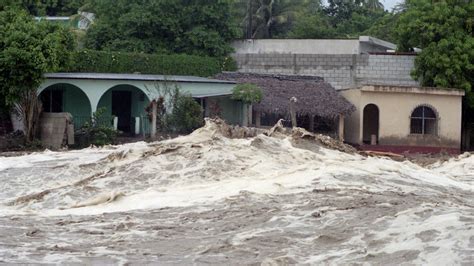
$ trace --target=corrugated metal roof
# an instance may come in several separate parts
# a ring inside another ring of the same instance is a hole
[[[221,93],[207,94],[198,95],[200,94],[193,94],[192,97],[195,98],[205,98],[214,97],[225,96],[229,96],[233,94],[230,92],[227,93],[225,92]]]
[[[236,84],[236,82],[198,77],[192,76],[171,76],[159,75],[137,74],[126,74],[104,73],[48,73],[43,76],[49,79],[85,79],[108,80],[122,80],[145,81],[159,81],[178,82],[201,83],[211,83],[232,84]]]

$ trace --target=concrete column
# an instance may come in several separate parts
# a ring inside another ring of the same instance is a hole
[[[156,133],[157,119],[157,104],[155,100],[153,100],[152,103],[152,114],[151,131],[151,137],[152,139],[156,137]]]
[[[344,141],[344,115],[340,114],[339,117],[338,135],[340,141]]]

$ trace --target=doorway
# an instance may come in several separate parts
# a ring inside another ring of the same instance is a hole
[[[363,111],[363,143],[366,144],[371,144],[373,134],[375,137],[375,144],[378,144],[379,138],[379,108],[374,104],[369,104],[367,105],[366,105]]]
[[[118,117],[118,124],[117,129],[123,132],[127,133],[131,133],[131,111],[132,93],[129,91],[112,91],[112,115]]]

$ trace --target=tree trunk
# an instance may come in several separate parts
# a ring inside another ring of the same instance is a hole
[[[253,113],[253,109],[252,104],[249,104],[248,107],[248,112],[247,110],[248,118],[248,126],[250,127],[253,123],[253,118],[252,120]]]
[[[310,114],[309,117],[310,121],[309,122],[309,128],[310,132],[314,132],[314,128],[315,122],[314,124],[315,115]]]
[[[37,91],[34,89],[23,92],[18,103],[16,104],[15,109],[17,113],[23,124],[24,128],[25,137],[27,142],[31,142],[37,137],[40,120],[40,117],[42,109],[42,104],[38,98]]]
[[[246,36],[247,39],[252,39],[252,38],[253,32],[252,34],[253,28],[253,12],[252,14],[253,8],[253,0],[248,0],[247,11],[248,20]]]
[[[151,139],[156,138],[157,120],[157,104],[156,100],[153,100],[152,103],[152,113],[151,130]]]
[[[261,113],[260,111],[256,111],[256,115],[255,120],[256,122],[255,123],[257,128],[261,126]]]

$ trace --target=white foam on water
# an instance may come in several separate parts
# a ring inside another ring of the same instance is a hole
[[[463,229],[466,225],[462,217],[472,213],[472,198],[463,203],[456,202],[455,195],[474,195],[474,156],[467,155],[425,168],[409,162],[397,162],[389,159],[348,154],[320,147],[316,152],[295,147],[289,137],[281,139],[261,135],[248,139],[228,139],[209,126],[199,129],[190,135],[151,144],[139,143],[101,148],[90,148],[78,151],[60,152],[46,152],[0,159],[0,207],[0,216],[26,215],[39,216],[94,215],[171,207],[183,207],[204,208],[236,196],[245,191],[259,195],[288,195],[308,192],[314,190],[330,190],[353,191],[363,193],[393,193],[410,194],[452,201],[452,209],[445,206],[440,211],[431,205],[408,209],[391,217],[382,217],[374,225],[388,225],[375,233],[374,239],[389,243],[365,252],[372,254],[391,254],[408,249],[420,252],[416,262],[421,264],[435,262],[443,264],[460,263],[456,258],[456,248],[468,249],[473,234],[472,227]],[[321,263],[335,257],[334,263],[347,263],[345,256],[354,256],[354,252],[341,246],[341,250],[306,257],[301,263]],[[102,193],[106,194],[114,191],[123,192],[123,197],[80,208],[71,208],[76,203],[86,201]],[[241,244],[247,239],[278,228],[261,228],[252,232],[241,233],[233,238],[233,244]],[[288,220],[288,229],[302,227],[307,222],[298,218],[279,218]],[[439,232],[437,237],[426,242],[415,236],[429,230]],[[323,222],[325,226],[337,224],[340,218],[333,214],[328,214]],[[19,197],[48,190],[46,194],[32,200],[18,201]],[[356,236],[345,244],[352,245],[362,243],[362,236]],[[436,210],[427,218],[416,214],[431,208]],[[383,202],[377,205],[384,208],[393,208],[389,202]],[[55,263],[61,260],[53,256],[47,260]],[[426,251],[435,249],[440,253]],[[291,256],[294,250],[288,250]]]

